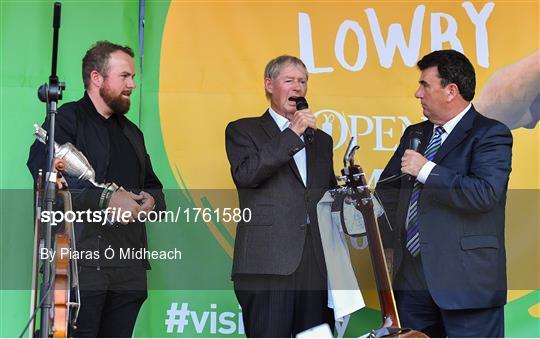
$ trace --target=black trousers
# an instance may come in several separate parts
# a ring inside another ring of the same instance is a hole
[[[81,266],[79,274],[79,279],[81,298],[81,306],[75,329],[70,333],[74,337],[131,337],[140,308],[147,297],[146,269],[137,267],[129,267],[101,268],[86,266]]]
[[[323,269],[318,264],[314,254],[314,249],[311,237],[308,231],[301,261],[296,271],[292,274],[287,276],[273,275],[260,275],[238,274],[233,277],[236,296],[242,308],[244,326],[247,337],[290,337],[320,324],[327,323],[333,331],[335,323],[333,310],[327,307],[328,300],[327,291],[327,284]]]
[[[426,283],[420,256],[412,257],[408,251],[404,248],[404,258],[395,285],[395,295],[400,321],[403,328],[410,328],[423,332],[430,337],[485,337],[504,337],[504,306],[490,308],[476,309],[446,310],[439,307],[432,298]]]

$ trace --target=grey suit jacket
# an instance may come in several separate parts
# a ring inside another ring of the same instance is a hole
[[[268,111],[260,117],[241,119],[230,123],[226,129],[226,149],[231,168],[231,173],[238,191],[240,207],[251,209],[252,217],[249,222],[239,222],[237,229],[235,242],[232,274],[257,274],[265,274],[288,275],[293,273],[300,263],[308,226],[312,235],[319,266],[325,271],[324,257],[317,220],[316,205],[326,190],[336,185],[333,169],[332,137],[317,129],[312,144],[305,144],[290,128],[281,132]],[[306,146],[307,168],[307,188],[304,185],[292,156]],[[310,225],[306,225],[309,215]]]

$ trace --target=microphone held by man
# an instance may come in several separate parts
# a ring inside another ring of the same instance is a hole
[[[307,102],[307,100],[303,97],[293,97],[288,100],[292,100],[291,99],[296,102],[296,107],[297,111],[299,111],[310,108]],[[304,135],[306,141],[311,144],[313,142],[314,134],[314,129],[310,127],[306,128],[303,135]]]
[[[316,127],[316,121],[315,117],[311,111],[309,110],[309,106],[305,97],[297,97],[295,96],[290,98],[287,100],[295,102],[296,107],[296,111],[292,118],[290,127],[293,131],[299,135],[303,135],[306,142],[310,144],[313,143],[314,136]]]
[[[409,144],[409,149],[415,152],[420,152],[418,151],[421,144],[421,139],[420,139],[422,136],[423,135],[421,131],[416,131],[412,133],[411,138]],[[415,177],[411,175],[408,175],[408,180],[410,181],[414,179],[415,179]]]

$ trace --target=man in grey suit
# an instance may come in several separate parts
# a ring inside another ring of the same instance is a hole
[[[506,194],[511,166],[512,135],[504,124],[480,115],[471,103],[475,92],[475,74],[473,66],[463,54],[452,50],[434,51],[423,57],[417,64],[421,72],[418,89],[415,95],[420,101],[427,121],[410,126],[405,132],[397,149],[381,176],[381,184],[376,186],[393,228],[382,227],[384,246],[393,250],[395,296],[402,326],[425,332],[431,337],[504,337],[504,305],[506,301],[506,267],[504,231]],[[418,150],[408,149],[415,139],[422,141]],[[391,180],[402,173],[408,174],[400,180]]]
[[[232,276],[236,295],[243,311],[243,317],[246,334],[250,337],[291,337],[302,331],[326,322],[333,328],[334,319],[332,310],[327,307],[326,269],[317,220],[316,205],[326,190],[336,185],[333,169],[333,145],[331,137],[316,128],[315,117],[309,108],[297,110],[295,99],[306,96],[308,76],[307,69],[301,60],[292,56],[283,55],[272,60],[267,64],[264,75],[264,86],[270,106],[262,116],[242,119],[232,122],[226,127],[226,148],[233,179],[237,188],[241,208],[251,208],[252,216],[251,221],[242,221],[238,224],[235,243]],[[304,134],[309,127],[313,133],[312,137]]]

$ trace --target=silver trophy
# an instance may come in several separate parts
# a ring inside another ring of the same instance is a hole
[[[67,175],[78,178],[80,180],[87,180],[95,186],[101,188],[107,189],[110,191],[115,191],[123,189],[114,183],[100,184],[95,181],[95,171],[90,164],[86,157],[73,145],[69,142],[61,145],[55,142],[55,158],[62,159],[65,164],[65,169],[64,171]],[[38,125],[34,124],[35,131],[34,134],[37,140],[45,144],[47,139],[47,131],[42,128]]]
[[[101,188],[114,192],[125,189],[114,183],[110,183],[100,184],[95,181],[95,171],[92,167],[87,159],[74,145],[69,142],[61,145],[55,142],[55,158],[64,160],[65,165],[65,169],[63,170],[67,175],[78,178],[78,179],[87,180],[95,186]],[[37,124],[34,124],[35,131],[34,134],[37,140],[45,144],[47,139],[47,132]],[[107,222],[112,226],[115,222],[111,216],[107,214],[106,216]]]

